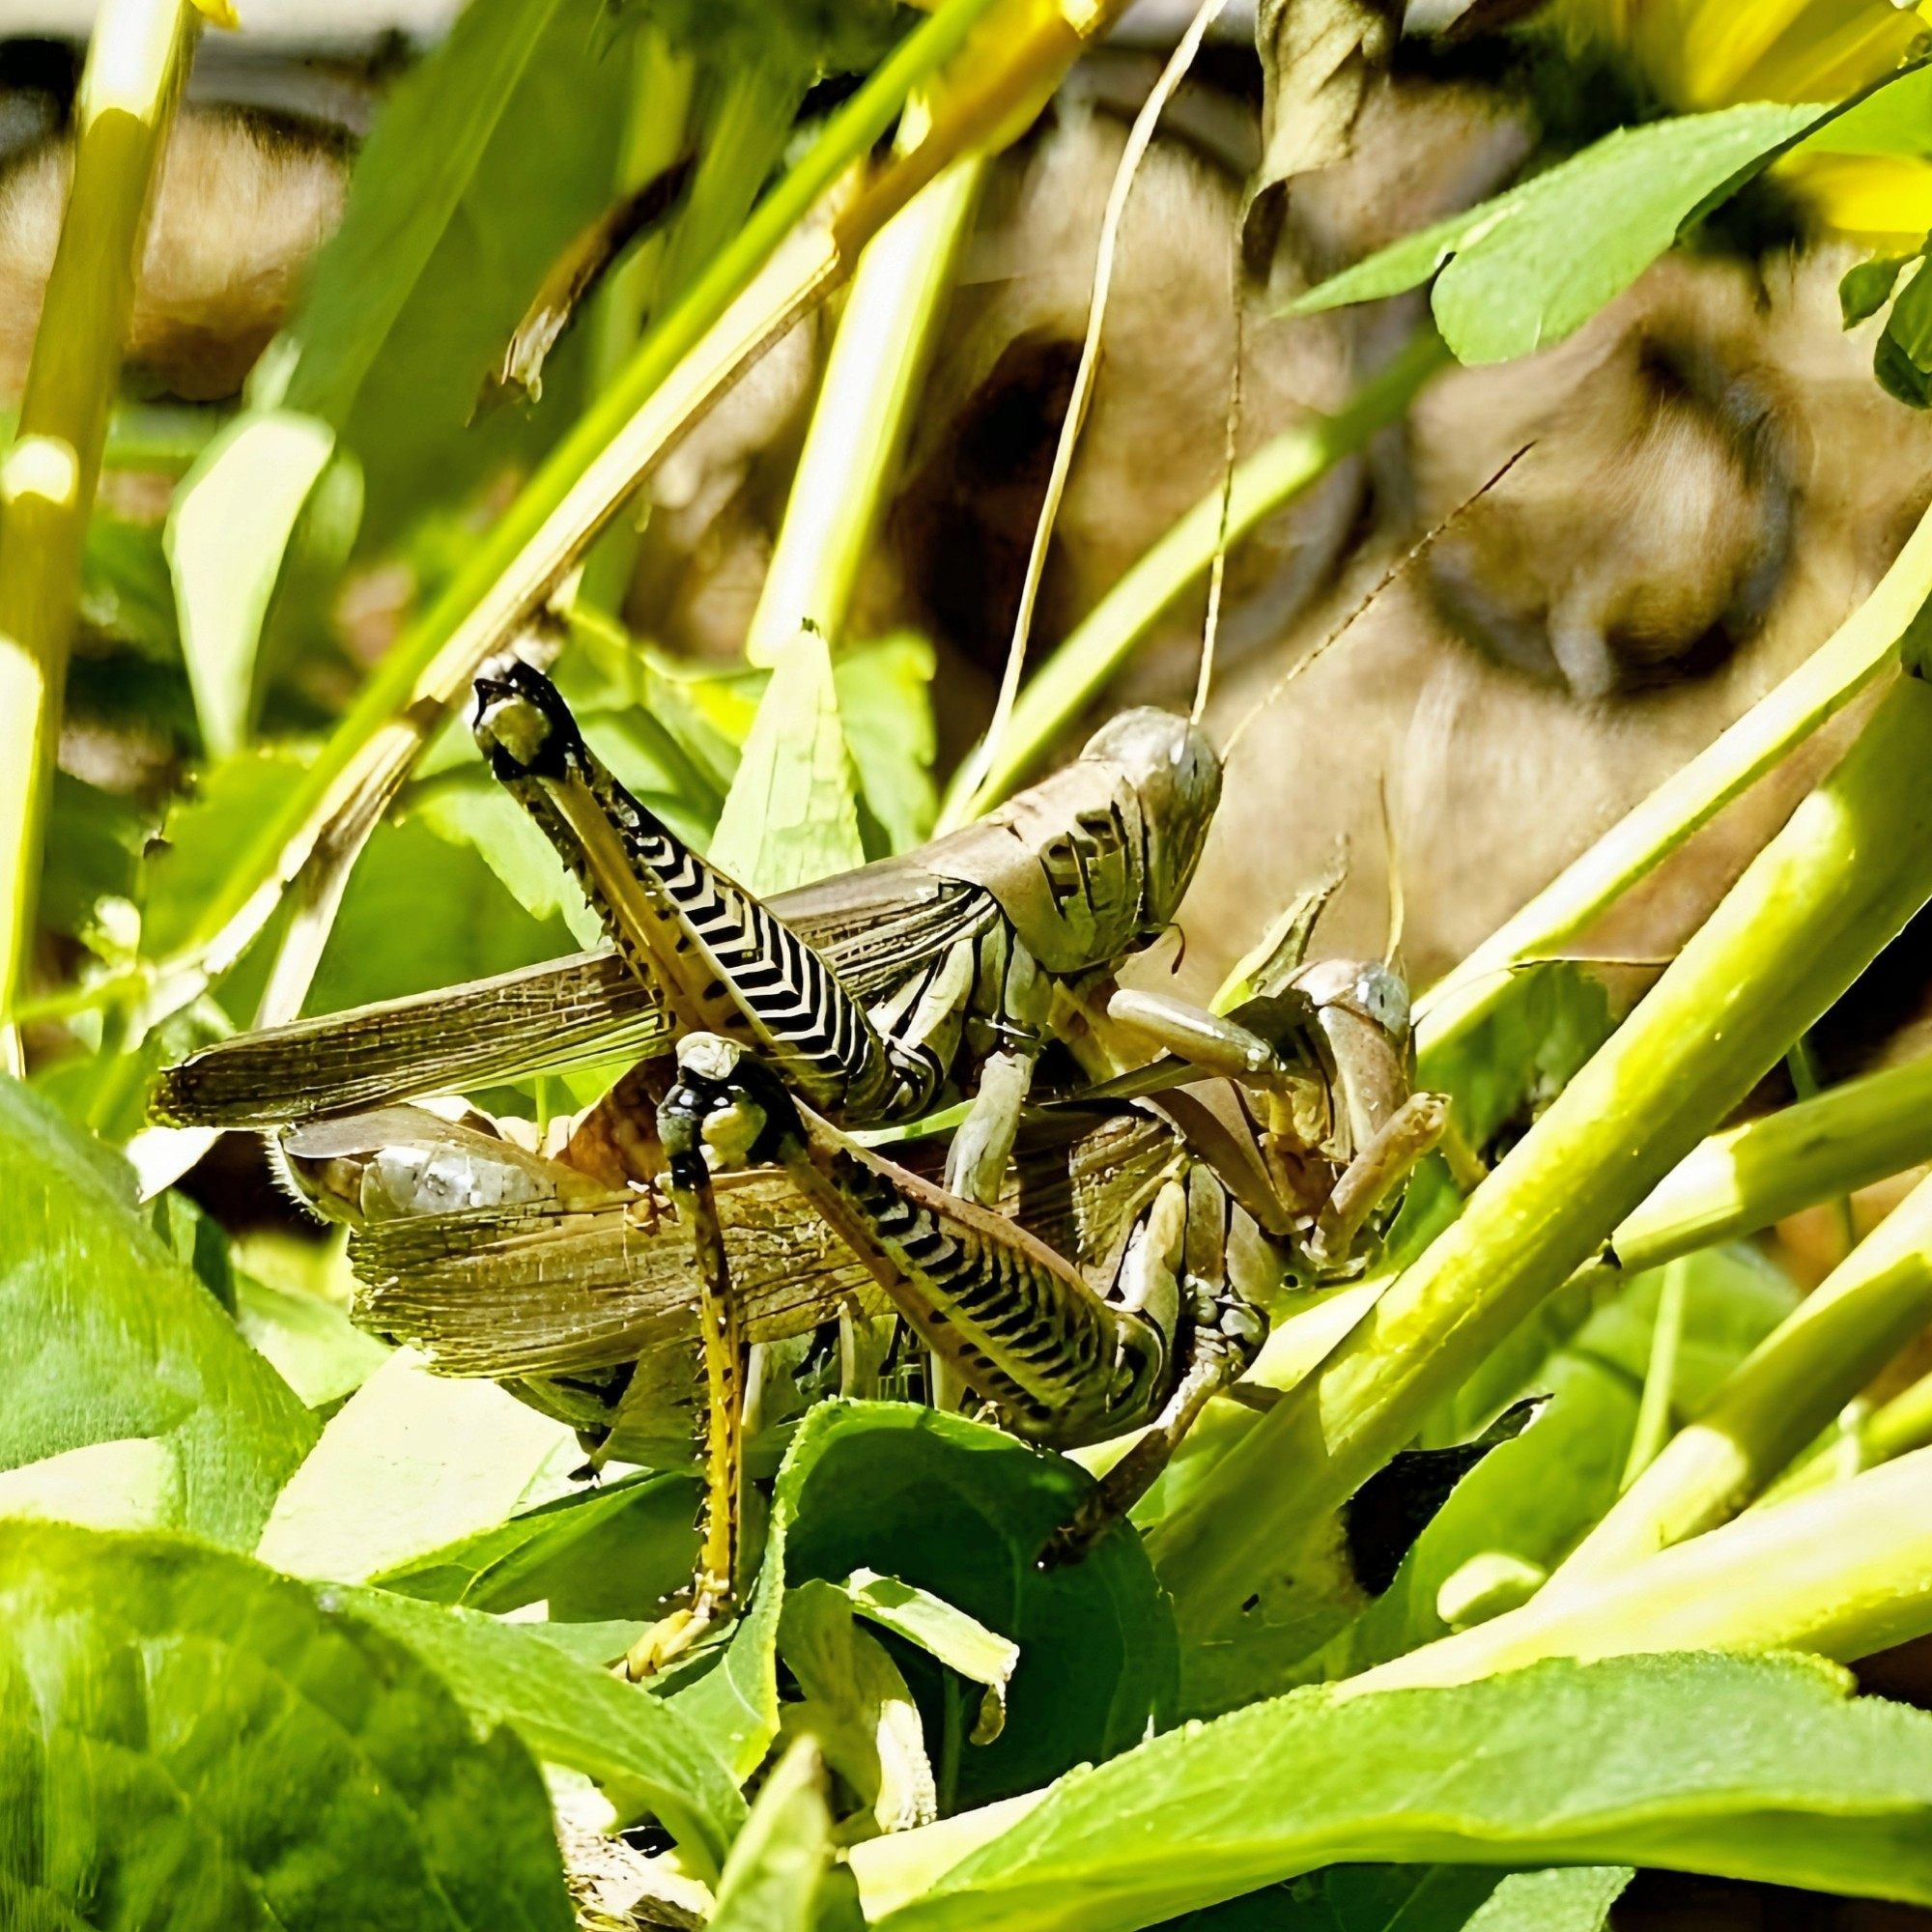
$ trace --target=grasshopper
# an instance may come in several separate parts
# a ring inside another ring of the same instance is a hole
[[[497,677],[478,679],[478,734],[494,770],[551,838],[604,920],[616,948],[420,998],[238,1037],[167,1070],[155,1096],[156,1118],[180,1124],[272,1126],[502,1080],[534,1068],[665,1054],[680,1031],[717,1030],[756,1047],[811,1105],[848,1127],[910,1119],[955,1091],[972,1090],[972,1109],[951,1153],[952,1184],[978,1200],[995,1192],[1041,1048],[1058,1032],[1093,1066],[1108,1071],[1096,1010],[1119,962],[1169,928],[1197,865],[1220,792],[1219,758],[1199,729],[1157,710],[1122,713],[1096,735],[1079,760],[980,822],[913,852],[762,903],[694,853],[613,779],[589,750],[549,679],[513,659]]]
[[[891,1310],[1015,1434],[1049,1446],[1071,1447],[1145,1429],[1046,1553],[1050,1561],[1075,1557],[1133,1505],[1208,1400],[1239,1379],[1265,1333],[1265,1310],[1289,1282],[1316,1283],[1363,1261],[1330,1251],[1331,1222],[1307,1210],[1307,1191],[1324,1157],[1308,1146],[1290,1166],[1264,1100],[1219,1080],[1150,1100],[1051,1109],[1027,1124],[1000,1214],[948,1193],[920,1145],[908,1151],[924,1174],[867,1151],[794,1101],[776,1072],[736,1042],[696,1034],[680,1044],[680,1080],[659,1105],[669,1184],[611,1191],[581,1171],[411,1109],[291,1130],[282,1144],[301,1191],[359,1225],[351,1248],[363,1324],[426,1348],[442,1372],[494,1375],[525,1399],[575,1424],[613,1461],[683,1461],[696,1346],[705,1362],[706,1532],[692,1611],[652,1652],[664,1662],[729,1602],[747,1406],[742,1351],[838,1327],[842,1385],[869,1394],[855,1358],[861,1336]],[[1380,1069],[1358,1039],[1328,1112],[1341,1122],[1377,1104],[1345,1089],[1369,1071],[1406,1091],[1406,1009],[1384,1034]],[[1435,1096],[1409,1096],[1381,1124],[1409,1120],[1410,1165],[1442,1121]],[[1353,1230],[1386,1224],[1406,1170],[1382,1158],[1380,1196],[1354,1208]],[[1362,1166],[1327,1159],[1332,1194]],[[1374,980],[1372,968],[1329,970],[1348,988]]]

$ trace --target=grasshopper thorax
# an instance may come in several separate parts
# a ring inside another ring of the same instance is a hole
[[[1094,734],[1081,757],[1110,766],[1124,780],[1139,804],[1147,858],[1142,894],[1143,927],[1149,934],[1160,931],[1172,922],[1199,865],[1223,786],[1220,756],[1204,731],[1189,721],[1158,709],[1144,707],[1122,712]]]

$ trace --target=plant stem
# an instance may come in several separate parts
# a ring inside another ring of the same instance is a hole
[[[1797,1455],[1908,1341],[1932,1320],[1932,1180],[1924,1181],[1728,1377],[1694,1422],[1680,1433],[1555,1572],[1545,1593],[1565,1600],[1642,1559],[1731,1518]]]
[[[1794,1648],[1847,1662],[1932,1631],[1932,1452],[1921,1451],[1850,1481],[1759,1512],[1658,1553],[1588,1591],[1558,1597],[1547,1589],[1528,1605],[1465,1632],[1445,1637],[1331,1687],[1337,1696],[1418,1686],[1464,1683],[1557,1656],[1588,1660],[1634,1653],[1707,1649]]]
[[[846,611],[890,477],[902,446],[909,411],[950,287],[953,260],[977,202],[985,160],[975,156],[959,161],[922,190],[864,251],[838,328],[762,591],[746,639],[746,656],[753,665],[769,666],[807,621],[834,644],[842,639]]]
[[[1041,667],[1018,697],[994,759],[971,798],[950,797],[937,827],[942,833],[990,810],[1030,779],[1062,735],[1114,676],[1172,603],[1208,571],[1223,535],[1223,486],[1218,482],[1130,568]],[[1449,358],[1436,334],[1426,327],[1390,364],[1364,384],[1338,414],[1285,433],[1260,447],[1236,469],[1228,498],[1225,541],[1230,547],[1403,413],[1417,391]]]
[[[1626,1275],[1643,1271],[1701,1248],[1755,1232],[1808,1206],[1849,1193],[1932,1157],[1932,1055],[1831,1089],[1764,1118],[1709,1138],[1692,1151],[1616,1229],[1609,1243]]]
[[[1682,1337],[1687,1286],[1685,1264],[1673,1263],[1664,1272],[1653,1328],[1651,1349],[1634,1429],[1621,1487],[1627,1492],[1655,1461],[1669,1439],[1677,1356]]]
[[[1429,1085],[1431,1059],[1447,1051],[1516,993],[1514,964],[1562,948],[1712,817],[1853,698],[1882,668],[1932,592],[1932,510],[1928,510],[1876,588],[1827,642],[1693,759],[1650,795],[1415,1004],[1421,1081]]]
[[[1272,1556],[1331,1513],[1414,1433],[1427,1413],[1578,1264],[1842,991],[1932,895],[1932,792],[1921,781],[1932,753],[1932,687],[1903,677],[1889,691],[1850,752],[1757,858],[1641,1004],[1477,1190],[1463,1213],[1394,1284],[1318,1373],[1262,1418],[1174,1513],[1153,1527],[1148,1542],[1187,1634],[1231,1641],[1243,1626],[1239,1605],[1268,1578]]]
[[[185,0],[106,0],[97,20],[79,97],[72,184],[29,366],[15,438],[0,461],[0,1061],[19,1069],[10,1014],[19,996],[31,948],[44,818],[61,726],[67,656],[77,603],[81,559],[129,315],[151,185],[192,36]]]

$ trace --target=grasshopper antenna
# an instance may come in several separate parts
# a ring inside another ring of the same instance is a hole
[[[960,823],[972,815],[973,802],[991,765],[1016,702],[1034,611],[1047,551],[1095,377],[1119,235],[1131,188],[1161,116],[1194,60],[1207,32],[1227,0],[1203,0],[1135,119],[1111,185],[1101,224],[1086,334],[1031,548],[1009,652],[992,720],[956,786]],[[942,830],[954,814],[943,814]]]
[[[1215,547],[1211,561],[1196,693],[1190,714],[1190,724],[1200,724],[1211,687],[1224,581],[1238,431],[1241,409],[1245,324],[1240,248],[1236,247],[1231,274],[1231,300],[1234,337],[1228,406],[1225,419],[1222,483]]]
[[[1387,878],[1387,919],[1383,959],[1392,971],[1401,971],[1397,963],[1404,931],[1406,907],[1400,846],[1395,815],[1391,808],[1387,774],[1378,774],[1378,784]]]
[[[1250,710],[1238,721],[1221,750],[1224,762],[1230,759],[1253,722],[1281,696],[1291,684],[1318,662],[1432,545],[1499,483],[1535,445],[1534,440],[1518,449],[1480,487],[1433,526],[1406,553],[1389,565],[1357,605],[1311,650],[1298,659]]]

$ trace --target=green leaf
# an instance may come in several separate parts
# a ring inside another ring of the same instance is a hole
[[[242,1271],[234,1275],[235,1320],[244,1338],[270,1361],[308,1407],[322,1407],[354,1392],[387,1359],[390,1350],[354,1325],[342,1310],[317,1296],[272,1287]]]
[[[1322,284],[1291,305],[1289,313],[1308,313],[1400,292],[1425,281],[1447,259],[1432,297],[1435,319],[1450,348],[1464,364],[1508,360],[1563,339],[1630,284],[1675,241],[1682,226],[1725,198],[1829,112],[1816,106],[1760,102],[1616,130],[1584,152],[1478,208],[1404,241]]]
[[[109,911],[103,925],[102,899],[134,900],[141,856],[155,821],[128,800],[56,771],[47,821],[38,916],[48,928],[82,941],[103,956],[116,956],[126,951],[132,934]]]
[[[194,794],[171,808],[162,830],[163,844],[147,855],[142,867],[142,952],[150,959],[164,959],[186,944],[205,909],[226,885],[235,854],[298,786],[305,759],[287,748],[245,753],[211,766],[199,775]]]
[[[493,1382],[434,1377],[412,1350],[397,1350],[327,1423],[317,1444],[277,1498],[255,1552],[267,1563],[298,1576],[352,1582],[398,1568],[569,1489],[569,1472],[582,1458],[571,1430],[518,1402]]]
[[[1162,1932],[1601,1932],[1611,1905],[1634,1874],[1629,1867],[1571,1867],[1499,1874],[1490,1867],[1465,1865],[1336,1865],[1300,1879],[1168,1921]]]
[[[920,1833],[852,1851],[868,1916],[893,1932],[1015,1932],[1027,1927],[1087,1932],[1137,1927],[1345,1859],[1428,1859],[1510,1864],[1636,1862],[1917,1902],[1932,1897],[1932,1718],[1872,1698],[1851,1699],[1849,1675],[1810,1660],[1681,1655],[1584,1665],[1557,1662],[1453,1690],[1345,1696],[1331,1687],[1302,1690],[1159,1737],[1108,1764],[1065,1777],[1023,1816],[959,1858],[968,1820],[935,1827],[931,1859],[921,1859]]]
[[[1874,374],[1881,386],[1890,395],[1916,409],[1932,408],[1932,279],[1921,268],[1896,296],[1874,353]]]
[[[923,1649],[929,1656],[987,1689],[972,1742],[990,1743],[1004,1726],[1006,1690],[1019,1657],[1018,1646],[929,1593],[863,1568],[847,1578],[844,1587],[856,1611]]]
[[[86,526],[78,614],[81,624],[98,636],[129,645],[152,666],[179,667],[181,647],[173,592],[159,526],[114,517],[97,508]]]
[[[329,937],[305,1008],[310,1012],[328,1012],[486,977],[571,952],[576,943],[561,921],[538,921],[517,903],[472,846],[446,843],[428,824],[413,820],[379,825],[355,869]]]
[[[821,635],[804,630],[780,650],[710,846],[710,860],[750,890],[765,896],[858,867],[866,861],[857,816],[851,762],[846,750],[828,648]]]
[[[1509,995],[1480,1026],[1457,1037],[1449,1048],[1426,1055],[1417,1072],[1422,1088],[1451,1094],[1458,1128],[1472,1148],[1484,1149],[1502,1127],[1551,1099],[1611,1032],[1616,1020],[1602,983],[1582,966],[1565,961],[1533,964],[1513,975]]]
[[[543,1638],[538,1627],[504,1623],[475,1611],[425,1603],[372,1587],[319,1588],[318,1602],[378,1627],[436,1668],[481,1729],[508,1725],[538,1757],[591,1776],[605,1786],[621,1815],[655,1814],[714,1871],[745,1818],[745,1804],[734,1781],[696,1730],[670,1704],[594,1666],[576,1661]]]
[[[629,101],[633,64],[601,34],[603,0],[493,0],[466,9],[442,44],[396,86],[358,161],[342,230],[316,262],[312,298],[288,329],[303,354],[283,403],[328,418],[362,464],[367,497],[361,539],[365,551],[386,543],[439,506],[468,505],[496,476],[527,471],[572,422],[582,387],[583,342],[570,338],[548,358],[542,407],[476,413],[482,387],[556,254],[608,205],[616,177],[618,132]],[[464,555],[477,541],[472,521],[459,531]]]
[[[787,1589],[780,1623],[778,1650],[804,1695],[781,1708],[781,1733],[789,1740],[810,1737],[872,1815],[875,1828],[886,1833],[931,1823],[936,1815],[936,1793],[921,1718],[903,1677],[882,1643],[859,1627],[851,1598],[836,1585],[813,1579]]]
[[[71,1125],[40,1096],[11,1079],[0,1078],[0,1468],[14,1468],[85,1446],[146,1437],[164,1443],[178,1469],[180,1508],[169,1523],[222,1545],[252,1545],[279,1488],[315,1438],[315,1426],[296,1396],[243,1340],[207,1288],[173,1256],[133,1204],[131,1175],[117,1158]]]
[[[936,660],[930,643],[916,635],[904,634],[841,651],[833,664],[838,715],[860,785],[860,819],[867,859],[908,850],[930,838],[938,805],[931,770],[937,748],[930,689]]]
[[[1890,299],[1900,272],[1915,256],[1877,257],[1853,268],[1840,279],[1839,290],[1842,324],[1848,330],[1873,316]]]
[[[862,1567],[900,1580],[943,1601],[1019,1648],[1006,1728],[996,1742],[957,1751],[956,1803],[966,1804],[1028,1788],[1080,1761],[1105,1758],[1128,1746],[1171,1709],[1176,1662],[1169,1613],[1134,1533],[1118,1530],[1080,1565],[1041,1572],[1035,1561],[1047,1537],[1074,1511],[1093,1480],[1072,1462],[1041,1455],[994,1429],[908,1405],[830,1403],[815,1407],[802,1424],[780,1480],[786,1582],[817,1577],[841,1584]],[[920,1702],[927,1737],[944,1741],[949,1724],[971,1729],[971,1707],[956,1709],[938,1667],[919,1647],[897,1641],[890,1646]]]
[[[473,849],[524,911],[539,923],[560,919],[578,944],[588,949],[603,942],[602,926],[573,877],[559,862],[555,850],[532,819],[477,762],[412,790],[405,807],[405,816],[433,832],[441,841]]]
[[[392,1639],[318,1605],[305,1590],[243,1559],[168,1538],[104,1535],[65,1526],[15,1524],[0,1542],[0,1812],[16,1827],[0,1837],[0,1912],[11,1923],[330,1932],[343,1927],[564,1932],[572,1926],[543,1785],[523,1745],[503,1730],[481,1737],[440,1681]]]
[[[652,1618],[662,1600],[689,1582],[696,1554],[696,1484],[688,1476],[668,1473],[628,1479],[556,1500],[381,1574],[372,1579],[392,1592],[500,1613],[545,1603],[552,1623]]]
[[[163,542],[174,583],[181,639],[205,746],[212,757],[229,757],[241,750],[248,737],[259,645],[270,604],[298,518],[332,454],[336,435],[327,423],[291,410],[247,412],[225,428],[201,455],[172,498]]]
[[[164,1529],[180,1521],[183,1504],[181,1473],[169,1444],[150,1436],[86,1445],[0,1474],[0,1519],[20,1518],[65,1522],[104,1530]]]
[[[819,1921],[819,1895],[828,1879],[832,1844],[831,1823],[817,1750],[808,1739],[793,1746],[766,1782],[724,1868],[709,1925],[712,1932],[810,1932]]]

